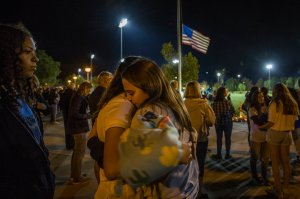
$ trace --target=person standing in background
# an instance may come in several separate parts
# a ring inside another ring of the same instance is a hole
[[[56,88],[51,88],[49,98],[49,103],[51,110],[51,117],[50,122],[53,124],[58,124],[58,122],[56,121],[58,109],[58,105],[60,100],[60,95],[59,97],[58,89]]]
[[[269,106],[271,99],[271,98],[268,94],[269,91],[268,88],[264,87],[261,87],[260,90],[263,94],[265,103],[268,107]]]
[[[111,80],[112,80],[113,76],[110,72],[106,71],[103,71],[98,75],[97,80],[98,84],[99,84],[95,89],[90,95],[88,99],[89,104],[90,112],[92,116],[92,125],[94,122],[94,115],[97,111],[97,107],[102,95],[106,89],[110,84]]]
[[[65,143],[66,149],[73,149],[74,145],[74,140],[72,134],[71,135],[68,131],[67,125],[68,119],[68,115],[70,100],[72,96],[75,92],[75,85],[74,83],[70,83],[68,86],[68,88],[62,93],[61,98],[59,104],[62,111],[63,118],[64,122],[65,136]]]
[[[254,184],[257,185],[269,185],[267,177],[267,168],[269,164],[269,148],[266,140],[266,136],[267,130],[265,129],[259,129],[258,126],[267,123],[267,105],[265,104],[264,97],[263,93],[259,91],[255,91],[252,96],[250,103],[249,111],[250,127],[250,139],[251,143],[250,148],[251,149],[250,164],[251,172]],[[257,174],[257,162],[259,159],[261,162],[261,174],[262,178],[259,178]]]
[[[293,98],[290,93],[288,89],[285,85],[281,83],[277,83],[273,88],[272,96],[272,100],[270,103],[268,111],[268,123],[259,126],[260,129],[268,129],[267,134],[267,141],[269,145],[272,164],[272,171],[274,179],[274,186],[266,190],[267,193],[278,198],[282,198],[289,194],[289,183],[291,170],[289,160],[290,146],[292,142],[291,132],[294,128],[295,122],[298,117],[299,113],[297,102]],[[280,169],[280,165],[282,165],[283,171],[283,185],[281,184]]]
[[[36,71],[38,59],[36,53],[36,46],[31,34],[22,24],[16,25],[8,25],[0,24],[0,157],[1,161],[0,178],[0,197],[12,199],[22,198],[39,199],[52,199],[54,195],[55,182],[53,173],[50,168],[50,163],[48,157],[48,152],[43,140],[42,123],[37,114],[34,107],[36,104],[33,87],[31,84],[34,73]]]
[[[197,131],[197,143],[196,152],[199,169],[199,187],[198,198],[208,198],[207,194],[202,192],[203,180],[204,174],[204,170],[206,155],[208,149],[208,145],[209,127],[214,126],[216,118],[214,112],[208,103],[207,99],[203,99],[201,95],[200,89],[200,85],[197,81],[188,82],[184,95],[185,99],[184,102],[190,115],[192,125]]]
[[[245,100],[243,104],[242,103],[242,108],[246,113],[247,119],[248,135],[248,140],[249,150],[250,148],[249,152],[251,153],[251,149],[250,132],[250,120],[249,113],[250,103],[252,96],[252,95],[254,92],[259,90],[259,87],[255,86],[253,86],[252,88],[251,86],[250,92],[246,93],[245,98]]]
[[[232,122],[232,117],[235,111],[231,101],[227,99],[226,98],[228,93],[225,87],[220,87],[217,91],[217,92],[216,96],[212,105],[212,107],[216,116],[216,122],[215,126],[217,137],[217,154],[216,154],[211,157],[217,160],[222,160],[222,141],[223,133],[224,131],[225,139],[225,144],[226,152],[225,159],[231,159],[232,157],[230,153],[231,147],[231,139],[233,123]]]
[[[70,101],[70,106],[68,116],[68,131],[73,135],[74,141],[74,147],[72,156],[71,161],[71,173],[70,180],[72,184],[86,183],[87,179],[81,175],[82,161],[85,153],[87,140],[87,134],[90,130],[88,120],[91,116],[87,113],[88,105],[87,96],[90,94],[91,84],[88,82],[84,82],[80,84],[80,85],[77,91],[73,95]]]

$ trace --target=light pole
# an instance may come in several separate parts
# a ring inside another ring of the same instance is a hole
[[[91,81],[90,79],[91,83],[92,83],[92,75],[93,71],[92,60],[94,59],[95,55],[93,54],[91,54],[90,59],[91,75],[90,76]]]
[[[123,46],[122,41],[122,28],[126,25],[128,21],[127,18],[123,18],[123,20],[122,18],[119,24],[119,27],[121,31],[121,40],[120,44],[121,44],[120,48],[121,54],[121,60],[123,57],[123,51],[122,53],[123,49],[122,51]]]
[[[77,72],[78,70],[78,76],[80,76],[81,70],[81,68],[78,68]]]
[[[271,88],[270,79],[270,71],[272,68],[272,64],[267,64],[266,67],[268,69],[269,73],[269,92]]]
[[[220,81],[219,80],[221,75],[222,74],[218,72],[217,75],[218,79],[218,83],[220,86]]]
[[[86,67],[85,70],[85,71],[87,74],[87,81],[89,81],[89,73],[91,72],[91,68],[90,67]]]

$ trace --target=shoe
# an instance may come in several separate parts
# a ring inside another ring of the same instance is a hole
[[[268,194],[275,197],[280,198],[280,199],[283,198],[283,192],[277,192],[275,188],[273,187],[274,186],[270,187],[265,190],[267,194]]]
[[[225,157],[225,159],[232,159],[232,156],[230,154],[226,154]]]
[[[212,159],[220,161],[221,159],[222,161],[222,156],[218,154],[215,154],[211,156]]]

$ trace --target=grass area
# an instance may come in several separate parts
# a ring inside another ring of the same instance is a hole
[[[244,102],[245,98],[245,93],[247,92],[240,92],[236,91],[238,92],[230,92],[230,94],[231,100],[235,109],[236,113],[239,113],[239,108],[240,104],[242,104]]]

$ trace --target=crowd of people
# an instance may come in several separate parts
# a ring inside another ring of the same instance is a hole
[[[138,56],[126,57],[117,67],[114,74],[104,70],[97,76],[98,85],[91,94],[92,85],[88,82],[81,83],[78,88],[72,82],[62,94],[56,89],[40,90],[38,78],[34,74],[38,61],[35,51],[35,42],[30,32],[22,25],[0,25],[0,152],[1,163],[0,168],[0,196],[6,198],[53,198],[55,186],[55,178],[50,168],[47,149],[43,140],[43,125],[41,116],[50,114],[50,123],[56,124],[57,111],[62,111],[64,121],[66,149],[73,150],[70,171],[70,184],[88,183],[88,178],[82,174],[82,160],[88,145],[91,156],[95,161],[94,170],[98,185],[94,199],[119,198],[210,198],[203,190],[205,163],[208,146],[210,128],[215,127],[217,142],[216,153],[211,157],[219,162],[224,159],[234,159],[231,152],[231,139],[235,110],[227,89],[222,86],[217,89],[216,95],[209,99],[202,95],[199,83],[195,81],[188,82],[183,96],[180,95],[176,81],[169,82],[159,66],[152,60]],[[248,118],[248,138],[250,157],[249,165],[253,181],[257,185],[268,186],[266,192],[281,199],[289,194],[289,185],[291,174],[289,154],[291,144],[295,143],[298,154],[297,159],[299,163],[300,143],[299,107],[300,103],[299,91],[279,83],[273,87],[271,98],[266,88],[253,87],[247,95],[243,106]],[[270,175],[267,168],[271,162],[274,185],[269,182]],[[225,138],[225,155],[222,154],[223,133]],[[261,162],[261,173],[258,175],[257,162]],[[280,166],[283,170],[283,183],[281,183]]]

